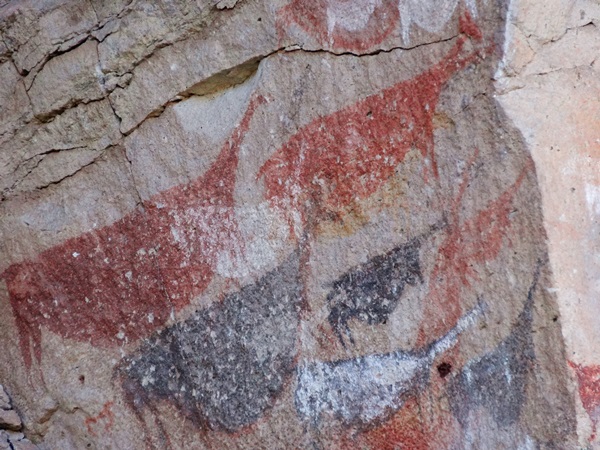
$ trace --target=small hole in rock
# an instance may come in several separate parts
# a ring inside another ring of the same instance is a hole
[[[553,322],[557,322],[558,318],[558,316],[554,316],[552,319]]]
[[[84,375],[80,375],[79,378],[80,383],[83,384],[85,383],[85,377]]]
[[[444,362],[440,364],[437,367],[438,372],[441,378],[445,378],[451,371],[452,369],[452,365],[448,363]]]

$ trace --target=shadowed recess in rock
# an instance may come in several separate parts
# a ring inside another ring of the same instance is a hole
[[[197,426],[232,432],[253,423],[264,414],[281,391],[288,376],[293,372],[301,298],[301,286],[298,254],[294,253],[288,260],[253,284],[243,287],[240,291],[226,296],[223,301],[196,313],[188,319],[162,331],[143,344],[136,354],[124,360],[117,372],[121,380],[127,401],[140,417],[144,407],[153,411],[158,401],[169,401]]]
[[[526,396],[527,378],[535,363],[535,356],[532,338],[532,309],[541,266],[537,266],[523,311],[519,316],[509,336],[498,345],[495,350],[479,359],[471,361],[464,366],[460,374],[450,381],[448,388],[451,410],[464,428],[467,424],[469,413],[481,406],[487,408],[494,419],[501,426],[506,426],[518,421]]]
[[[431,229],[429,233],[413,238],[408,242],[398,246],[384,254],[375,256],[365,263],[351,269],[333,283],[333,288],[326,297],[331,311],[328,317],[328,322],[337,335],[342,345],[346,345],[342,334],[344,332],[353,345],[354,341],[348,323],[352,320],[359,320],[372,325],[385,324],[397,307],[406,285],[415,286],[418,282],[423,283],[422,273],[420,265],[420,249],[428,234],[442,227],[436,226]]]
[[[424,386],[435,358],[452,347],[456,342],[460,334],[473,324],[483,312],[485,305],[480,302],[476,307],[461,318],[453,329],[440,339],[419,350],[407,352],[399,351],[383,354],[375,354],[342,361],[308,363],[298,368],[295,402],[298,413],[317,426],[322,414],[326,413],[331,414],[345,424],[365,424],[388,415],[401,408],[407,396]]]

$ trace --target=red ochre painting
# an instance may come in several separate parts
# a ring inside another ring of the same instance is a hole
[[[113,369],[126,404],[146,429],[144,411],[158,412],[158,403],[169,403],[202,432],[243,433],[268,414],[287,388],[293,391],[293,409],[306,430],[319,428],[324,416],[352,431],[341,435],[340,448],[395,448],[397,444],[419,449],[449,446],[467,426],[475,408],[484,408],[499,426],[509,427],[517,423],[526,394],[527,378],[535,359],[530,338],[532,305],[540,268],[535,269],[527,298],[522,299],[519,316],[496,347],[475,360],[465,361],[457,356],[461,335],[479,326],[494,299],[478,298],[475,307],[465,308],[464,297],[473,293],[472,284],[481,281],[475,268],[493,262],[510,242],[511,212],[526,180],[531,181],[532,161],[526,157],[515,178],[480,210],[464,215],[462,209],[479,151],[475,146],[458,182],[458,194],[441,193],[444,221],[421,236],[411,236],[393,249],[347,271],[330,288],[325,300],[332,336],[348,350],[358,338],[350,333],[349,323],[360,319],[375,327],[385,324],[407,287],[426,288],[415,347],[330,361],[302,361],[298,334],[306,309],[307,240],[314,239],[320,222],[343,216],[352,204],[370,197],[388,183],[413,149],[419,157],[424,184],[439,189],[440,171],[434,136],[434,120],[440,97],[450,80],[490,55],[495,46],[487,41],[468,12],[459,18],[459,34],[444,57],[411,79],[397,83],[329,115],[313,119],[273,153],[256,173],[255,182],[264,185],[264,201],[286,217],[295,250],[273,269],[179,322],[166,324],[212,282],[220,254],[242,255],[246,248],[235,215],[234,194],[242,141],[252,127],[254,114],[268,103],[262,95],[253,96],[242,118],[206,173],[190,183],[172,188],[143,201],[143,206],[111,225],[82,234],[21,263],[11,265],[3,273],[16,321],[24,364],[29,368],[42,360],[41,329],[97,347],[112,348],[143,341]],[[350,7],[350,2],[314,1],[312,9],[295,0],[279,12],[279,30],[282,34],[292,21],[321,41],[363,51],[383,41],[399,23],[397,4],[383,0],[373,2],[359,34],[339,25],[342,17],[324,13],[337,3]],[[116,405],[108,402],[99,415],[85,422],[92,434],[113,425]],[[420,247],[434,234],[442,235],[431,267],[424,271]],[[450,392],[453,398],[445,410],[438,409],[434,403]],[[576,367],[581,386],[591,386],[587,372]],[[584,407],[595,412],[598,402],[585,400]],[[155,423],[164,436],[168,434],[160,418]],[[503,373],[493,370],[503,364]]]
[[[585,410],[591,419],[593,427],[593,431],[589,441],[595,440],[597,432],[597,427],[600,420],[600,365],[582,365],[569,361],[569,365],[574,372],[576,376],[579,387],[579,392],[582,403]]]
[[[336,52],[348,52],[358,54],[363,54],[378,50],[390,36],[402,36],[405,45],[410,44],[410,34],[413,23],[426,32],[439,32],[448,23],[451,16],[460,13],[462,2],[457,0],[446,0],[442,3],[413,0],[293,0],[278,11],[276,24],[278,36],[281,42],[290,35],[301,42],[307,37],[315,41],[320,46]],[[477,15],[476,1],[466,0],[465,5],[469,15]]]
[[[485,47],[470,51],[464,51],[467,35],[480,42],[482,36],[468,14],[461,19],[461,29],[464,33],[445,57],[426,71],[412,79],[404,81],[324,118],[315,119],[296,134],[266,162],[259,172],[259,177],[264,178],[267,189],[267,197],[274,206],[286,211],[292,229],[309,226],[308,218],[318,221],[328,217],[341,215],[346,207],[357,200],[370,196],[384,184],[413,147],[418,149],[424,159],[424,176],[438,178],[438,169],[434,150],[433,119],[441,91],[452,76],[487,52]],[[301,224],[294,224],[293,215],[300,212]],[[297,229],[296,234],[301,235],[303,231]]]
[[[215,161],[205,174],[190,184],[175,187],[146,200],[142,207],[109,226],[89,232],[43,252],[34,259],[10,266],[1,274],[7,285],[19,332],[22,355],[27,366],[31,366],[31,350],[39,363],[41,356],[41,326],[63,337],[103,347],[117,346],[149,336],[154,331],[163,327],[173,311],[178,311],[205,289],[212,279],[217,256],[222,252],[239,252],[243,250],[233,212],[233,197],[239,148],[256,108],[265,98],[258,97],[250,102],[248,110]]]
[[[399,25],[399,14],[397,1],[391,0],[373,1],[317,0],[294,0],[278,12],[278,34],[281,40],[291,27],[299,27],[302,31],[311,35],[322,45],[334,48],[341,48],[352,51],[366,51],[383,42]]]

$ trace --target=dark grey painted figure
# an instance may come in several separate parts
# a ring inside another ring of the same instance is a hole
[[[140,417],[144,407],[154,411],[156,401],[169,401],[198,426],[231,432],[256,421],[271,406],[274,399],[283,389],[285,381],[295,371],[296,339],[301,300],[298,254],[294,253],[288,260],[253,284],[242,288],[239,292],[227,295],[224,300],[196,313],[188,319],[162,331],[144,343],[136,354],[126,359],[118,370],[128,402]]]
[[[419,254],[422,241],[421,236],[393,249],[385,254],[376,256],[365,263],[350,270],[333,283],[333,289],[326,298],[331,309],[327,320],[336,334],[344,346],[343,331],[354,345],[354,341],[348,325],[349,320],[356,319],[371,324],[381,324],[385,323],[398,304],[406,285],[415,285],[422,280]]]
[[[518,422],[526,394],[527,378],[535,363],[535,356],[531,334],[533,300],[539,276],[540,267],[538,266],[523,310],[519,316],[509,336],[499,344],[495,350],[479,359],[469,363],[464,367],[459,375],[450,382],[448,389],[452,411],[464,428],[466,426],[470,410],[479,406],[486,407],[494,419],[500,426],[506,426]]]

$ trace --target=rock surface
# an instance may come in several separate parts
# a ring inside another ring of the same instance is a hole
[[[35,450],[40,448],[24,437],[25,435],[19,431],[24,427],[20,417],[12,407],[12,403],[8,394],[2,385],[0,385],[0,449],[19,450]]]
[[[498,99],[509,116],[522,132],[538,169],[546,227],[548,235],[550,263],[554,273],[553,289],[556,293],[561,316],[569,366],[579,386],[580,398],[577,403],[579,447],[600,448],[600,439],[597,431],[600,408],[600,335],[598,325],[600,309],[600,164],[600,131],[596,125],[600,119],[600,88],[597,59],[600,48],[600,11],[597,2],[583,0],[564,2],[552,1],[541,10],[537,2],[521,1],[514,5],[510,15],[514,24],[506,31],[511,38],[507,43],[507,52],[497,74]]]
[[[480,0],[345,0],[54,1],[0,0],[0,139],[0,380],[10,387],[13,404],[0,388],[0,423],[24,434],[0,431],[0,448],[59,448],[374,448],[570,448],[593,445],[600,406],[597,351],[588,351],[585,342],[597,343],[594,315],[598,265],[585,251],[598,248],[598,157],[596,81],[598,7],[586,0],[493,2]],[[567,97],[580,99],[565,120]]]

